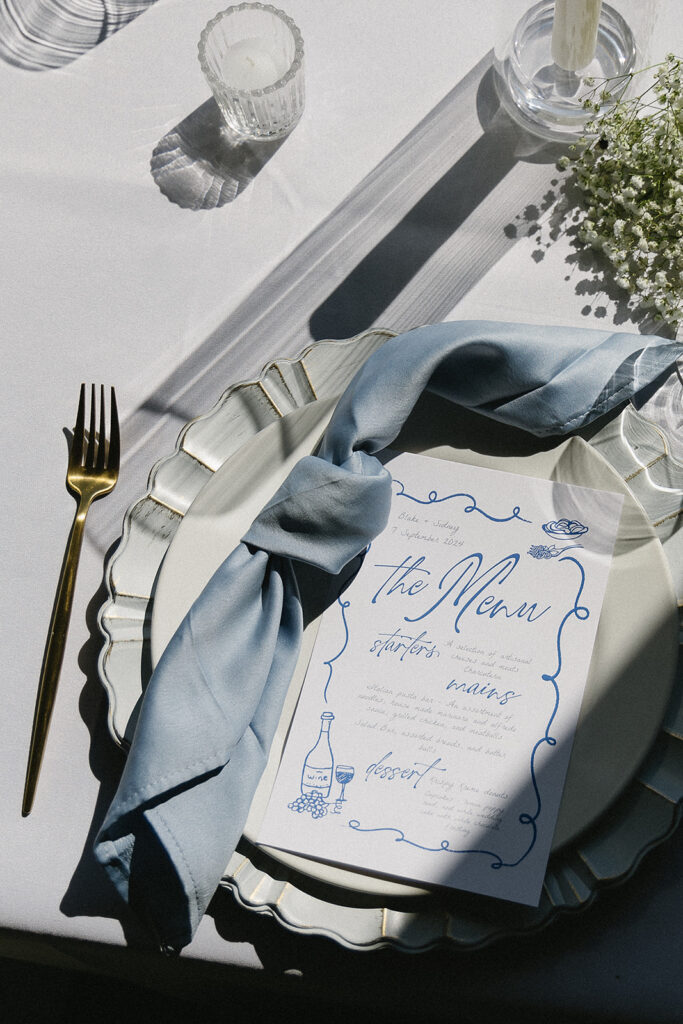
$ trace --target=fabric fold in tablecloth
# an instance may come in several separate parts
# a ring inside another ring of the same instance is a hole
[[[317,454],[303,458],[202,592],[169,644],[149,682],[119,788],[95,842],[95,853],[123,898],[166,947],[178,949],[190,942],[239,840],[258,781],[261,777],[299,650],[303,626],[301,604],[292,561],[306,562],[335,575],[366,547],[386,523],[391,496],[390,476],[375,455],[392,443],[424,390],[538,436],[565,435],[609,412],[667,370],[683,353],[683,347],[660,338],[615,332],[474,321],[445,323],[419,328],[386,342],[362,367],[338,403]]]

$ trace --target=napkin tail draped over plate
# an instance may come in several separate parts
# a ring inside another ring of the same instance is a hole
[[[306,562],[335,575],[366,547],[387,523],[392,480],[375,455],[394,441],[424,390],[538,436],[565,435],[610,411],[667,370],[683,353],[683,348],[661,338],[603,331],[481,322],[455,322],[423,327],[387,341],[362,367],[338,403],[317,454],[302,458],[200,595],[169,644],[149,682],[119,788],[95,843],[95,853],[124,899],[166,947],[181,948],[190,941],[237,845],[270,749],[299,650],[303,627],[301,604],[293,562]]]

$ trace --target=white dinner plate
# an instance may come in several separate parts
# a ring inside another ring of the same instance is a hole
[[[671,696],[678,651],[678,624],[675,595],[667,562],[653,530],[625,483],[602,457],[582,439],[574,437],[548,449],[544,443],[471,414],[457,412],[441,400],[426,397],[403,432],[398,447],[436,457],[621,493],[624,503],[608,584],[553,843],[554,852],[572,844],[614,804],[636,773],[655,740]],[[265,428],[225,461],[201,490],[183,518],[165,556],[156,585],[151,634],[153,665],[196,597],[298,459],[314,450],[335,403],[329,400],[304,406]],[[426,890],[270,849],[269,857],[300,875],[336,887],[384,898],[423,895]],[[301,655],[290,688],[267,768],[254,800],[245,831],[247,840],[256,840],[318,626],[318,618],[307,626]]]

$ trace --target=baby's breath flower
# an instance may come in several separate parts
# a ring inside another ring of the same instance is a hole
[[[578,236],[584,243],[602,251],[614,268],[616,285],[631,293],[643,308],[656,309],[664,319],[677,326],[683,318],[683,59],[669,53],[664,61],[653,68],[653,83],[635,98],[626,98],[626,89],[642,71],[606,81],[585,80],[593,90],[583,105],[596,115],[586,128],[587,134],[571,148],[572,156],[561,159],[559,169],[570,170],[583,198],[583,218],[578,227]],[[613,107],[604,113],[604,100],[616,97]]]

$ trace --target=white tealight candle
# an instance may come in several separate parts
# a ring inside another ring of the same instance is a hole
[[[554,62],[565,70],[576,71],[586,67],[592,60],[595,54],[602,0],[556,0],[551,46],[551,52]]]
[[[284,58],[279,61],[263,40],[256,37],[239,41],[228,49],[222,61],[222,72],[225,82],[234,88],[246,91],[261,89],[273,84],[287,72],[287,63]]]

